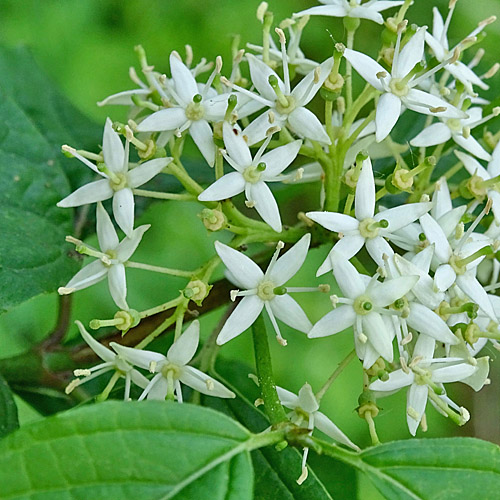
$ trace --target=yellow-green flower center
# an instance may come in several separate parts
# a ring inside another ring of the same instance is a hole
[[[261,299],[265,301],[272,300],[275,296],[274,289],[276,288],[276,284],[270,280],[264,280],[258,285],[257,290],[257,296]]]

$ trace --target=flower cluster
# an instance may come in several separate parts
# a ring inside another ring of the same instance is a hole
[[[125,399],[129,399],[131,381],[144,390],[138,399],[168,399],[183,402],[182,383],[205,395],[230,398],[236,395],[210,374],[218,348],[249,329],[261,314],[269,318],[280,345],[286,346],[278,321],[314,339],[353,330],[353,351],[346,363],[357,356],[364,376],[357,413],[367,421],[373,443],[378,442],[373,420],[379,412],[376,400],[408,387],[406,414],[410,434],[427,425],[425,415],[428,400],[437,411],[462,426],[470,414],[447,395],[445,384],[459,381],[478,391],[488,382],[489,356],[482,354],[486,345],[500,348],[499,250],[500,246],[500,134],[478,128],[500,113],[478,94],[496,72],[498,64],[482,74],[476,73],[483,52],[469,55],[493,17],[485,20],[451,49],[447,39],[456,1],[451,2],[446,19],[434,8],[432,33],[405,20],[411,1],[324,0],[323,4],[292,15],[272,32],[274,18],[264,1],[256,12],[263,29],[263,44],[234,49],[231,69],[224,77],[221,57],[212,64],[203,59],[196,65],[189,45],[184,61],[176,51],[170,54],[170,72],[164,75],[149,64],[142,48],[137,47],[143,79],[132,69],[130,75],[138,88],[109,96],[100,105],[128,105],[131,117],[126,124],[106,120],[101,153],[62,148],[104,178],[77,189],[58,204],[64,208],[96,203],[98,250],[71,236],[78,252],[95,258],[58,291],[69,294],[107,278],[111,295],[119,310],[111,320],[93,320],[90,327],[113,326],[124,333],[148,316],[170,310],[169,318],[133,348],[115,342],[104,348],[78,323],[83,338],[104,362],[91,369],[77,370],[68,390],[107,371],[114,371],[103,398],[119,378],[125,378]],[[225,243],[216,240],[212,259],[194,271],[172,269],[130,261],[148,225],[134,227],[134,195],[167,200],[190,200],[203,206],[200,217],[206,229],[223,234]],[[308,383],[296,395],[279,387],[277,393],[292,422],[312,433],[315,427],[343,445],[358,449],[319,409],[320,400],[337,377],[336,370],[316,396]],[[185,278],[186,284],[178,296],[142,312],[128,307],[125,271],[128,266]],[[287,286],[307,258],[310,247],[328,245],[329,252],[316,275],[332,274],[337,292],[330,295],[331,310],[313,324],[291,293],[330,293],[330,285]],[[224,301],[230,304],[224,321],[205,344],[197,358],[200,323],[197,319],[182,333],[191,300],[199,306],[217,285],[213,274],[220,262],[225,267],[227,279],[236,287]],[[343,17],[347,43],[337,43],[319,62],[305,56],[299,45],[310,16]],[[282,215],[293,222],[286,204],[280,208],[270,185],[303,184],[307,182],[317,184],[322,195],[313,201],[304,196],[296,225],[283,224]],[[214,179],[210,185],[200,186],[182,162],[183,145],[192,139]],[[382,47],[369,55],[353,48],[359,25],[371,21],[382,25]],[[137,189],[159,175],[173,176],[183,185],[183,194]],[[174,340],[166,355],[143,349],[171,326],[175,328]],[[403,140],[414,148],[396,143],[390,136],[401,121],[415,121],[412,134]],[[125,235],[121,241],[102,202],[111,198],[115,222]],[[253,259],[243,253],[249,244],[273,244],[274,255],[263,245]],[[324,122],[313,109],[312,102],[324,105]],[[364,88],[357,96],[352,83],[359,76]],[[390,8],[395,14],[385,19],[382,14]],[[304,453],[302,482],[307,477]],[[261,220],[251,217],[254,208]]]

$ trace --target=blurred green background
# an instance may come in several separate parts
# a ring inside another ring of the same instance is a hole
[[[128,78],[128,67],[138,65],[133,48],[137,44],[143,44],[150,62],[160,71],[167,72],[169,52],[174,49],[183,54],[186,42],[193,47],[195,61],[202,57],[212,60],[219,54],[230,64],[231,35],[239,33],[243,42],[261,43],[260,25],[254,16],[258,1],[186,0],[180,2],[153,0],[77,0],[12,1],[0,0],[0,41],[8,45],[24,44],[30,47],[39,64],[60,88],[83,113],[100,123],[109,115],[114,119],[124,120],[125,110],[118,107],[97,108],[96,102],[113,93],[135,87]],[[153,204],[136,223],[152,223],[134,260],[163,266],[193,269],[213,254],[214,235],[208,237],[196,215],[200,209],[195,203]],[[283,333],[290,341],[286,350],[272,342],[272,351],[278,383],[296,392],[306,380],[317,390],[352,347],[352,336],[346,333],[312,342],[299,333],[283,327]],[[492,384],[476,395],[467,387],[450,387],[450,393],[472,412],[472,421],[462,428],[451,426],[431,408],[428,412],[429,436],[456,435],[473,435],[500,443],[499,370],[493,361]],[[55,321],[57,299],[54,294],[33,299],[0,317],[0,358],[21,352],[49,332]],[[354,441],[363,446],[369,443],[365,424],[355,413],[361,380],[359,367],[353,362],[335,383],[325,398],[322,408]],[[170,279],[131,269],[128,274],[130,305],[140,310],[168,300],[185,284],[183,280]],[[331,34],[335,41],[346,41],[342,22],[336,19],[315,17],[311,19],[304,33],[302,46],[307,56],[321,60],[329,56],[332,49]],[[458,1],[450,32],[450,40],[457,42],[474,28],[478,21],[500,12],[500,3],[496,0]],[[73,318],[87,323],[91,318],[109,318],[116,310],[104,284],[77,293],[74,302]],[[381,401],[384,410],[375,421],[382,441],[409,437],[405,420],[405,394],[401,393]],[[289,202],[295,211],[316,209],[317,189],[309,189],[309,199],[301,196],[301,187],[296,186],[288,192],[278,191],[279,202]],[[305,285],[329,281],[314,279],[316,268],[329,250],[321,247],[311,252],[304,267],[294,279],[294,284]],[[253,366],[250,336],[245,333],[223,348],[220,356],[240,359]],[[417,24],[432,26],[431,6],[435,3],[445,14],[447,2],[417,0],[408,17]],[[500,44],[500,23],[487,27],[487,36],[482,45],[488,50],[480,66],[485,72],[494,61]],[[310,0],[269,1],[277,21],[316,4]],[[316,321],[330,309],[328,298],[303,295],[297,299],[306,307],[312,321]],[[378,45],[379,26],[364,20],[355,46],[369,50]],[[202,318],[202,329],[205,337],[216,323],[220,310]],[[21,424],[37,418],[37,413],[21,402]],[[493,87],[483,95],[491,99],[497,96],[499,77],[489,82]],[[496,359],[497,353],[490,349],[487,354]],[[76,161],[74,168],[85,168]],[[72,326],[70,337],[77,334]]]

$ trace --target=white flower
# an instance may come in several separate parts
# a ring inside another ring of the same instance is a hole
[[[492,201],[492,208],[496,223],[500,225],[500,176],[500,141],[494,150],[490,161],[486,169],[475,159],[468,155],[459,151],[455,151],[455,154],[462,162],[469,174],[473,177],[468,185],[472,193],[479,198],[486,196]]]
[[[103,395],[105,399],[114,386],[118,378],[125,378],[125,389],[124,400],[128,401],[130,398],[131,381],[143,389],[148,385],[149,380],[136,370],[121,356],[112,351],[101,344],[90,335],[80,321],[75,321],[84,340],[103,362],[89,369],[78,369],[73,372],[75,376],[83,376],[84,378],[79,378],[72,380],[65,390],[67,395],[77,387],[101,375],[110,371],[116,371]]]
[[[335,334],[353,326],[356,343],[362,345],[369,343],[378,354],[389,362],[393,361],[393,350],[392,346],[393,332],[384,321],[382,315],[389,314],[398,314],[396,310],[384,309],[406,295],[412,288],[418,280],[418,276],[406,276],[393,279],[387,279],[382,283],[377,281],[377,274],[372,278],[360,274],[350,262],[341,254],[332,254],[334,276],[339,287],[346,298],[335,298],[339,305],[317,322],[308,334],[308,338],[317,338]],[[372,357],[362,353],[364,358],[364,367],[369,368],[373,363]]]
[[[195,320],[186,330],[172,345],[169,349],[166,356],[156,352],[143,350],[127,347],[114,343],[110,344],[113,349],[129,362],[141,368],[146,369],[155,374],[142,393],[138,400],[150,399],[164,400],[168,397],[174,398],[174,393],[179,403],[183,401],[181,383],[190,387],[197,391],[210,396],[225,398],[234,398],[235,394],[220,383],[197,369],[188,365],[196,352],[199,342],[199,332],[200,328],[199,321]]]
[[[431,202],[412,203],[385,210],[375,215],[375,186],[371,162],[368,157],[363,163],[356,187],[355,202],[355,217],[335,212],[307,212],[307,216],[327,229],[331,231],[342,233],[343,237],[334,246],[331,252],[341,253],[348,259],[357,254],[364,244],[370,255],[379,266],[384,266],[384,254],[389,257],[395,253],[384,238],[391,238],[392,233],[406,226],[430,210],[432,206]],[[323,274],[332,269],[330,253],[318,270],[317,275]]]
[[[463,119],[454,118],[445,120],[441,118],[441,123],[435,123],[427,127],[409,142],[412,146],[421,147],[433,146],[447,142],[451,138],[457,144],[473,155],[479,158],[487,161],[491,160],[491,156],[470,133],[470,130],[484,123],[500,111],[500,108],[495,108],[495,112],[482,119],[482,108],[472,108],[467,111],[469,118]]]
[[[246,127],[242,133],[248,138],[248,144],[252,145],[264,139],[270,126],[288,127],[300,136],[331,145],[331,141],[321,123],[314,113],[305,108],[319,90],[330,73],[334,62],[332,57],[328,59],[309,73],[291,90],[288,62],[285,43],[284,35],[279,29],[282,52],[284,82],[276,72],[255,56],[248,54],[247,58],[249,63],[252,82],[260,95],[255,94],[236,85],[231,85],[234,89],[260,102],[270,109],[261,115]]]
[[[360,448],[349,439],[326,415],[319,411],[319,403],[314,394],[310,385],[305,383],[299,391],[298,396],[287,390],[280,387],[276,387],[277,393],[281,403],[286,407],[292,410],[288,415],[291,422],[299,426],[308,429],[311,433],[315,427],[337,442],[349,447],[360,452]],[[302,463],[302,473],[300,477],[297,481],[300,485],[307,478],[308,472],[306,466],[306,462],[309,448],[305,448]]]
[[[444,63],[417,77],[413,75],[414,67],[423,59],[424,49],[425,26],[419,29],[400,51],[401,31],[399,31],[395,49],[392,67],[390,74],[377,62],[365,54],[349,49],[344,49],[344,56],[367,82],[382,93],[377,103],[375,120],[376,126],[376,140],[379,142],[389,135],[400,115],[402,106],[417,112],[429,115],[438,115],[447,118],[467,118],[467,114],[440,98],[415,88],[420,83],[442,67]]]
[[[158,111],[149,116],[139,124],[137,130],[141,132],[175,131],[178,135],[187,129],[209,166],[214,166],[216,147],[213,140],[213,133],[209,123],[220,121],[224,118],[227,107],[227,102],[229,94],[225,94],[209,97],[209,91],[216,72],[212,74],[201,93],[197,83],[191,72],[180,59],[176,53],[172,52],[170,56],[170,66],[174,85],[169,90],[177,103],[171,107]],[[221,71],[219,67],[216,71]]]
[[[123,310],[129,310],[126,300],[127,288],[125,270],[125,264],[130,258],[139,244],[145,231],[149,229],[150,225],[143,225],[133,230],[130,237],[125,237],[120,243],[111,219],[102,205],[99,201],[96,208],[97,232],[100,251],[83,244],[78,240],[70,238],[68,240],[80,245],[83,253],[93,256],[99,259],[84,267],[64,286],[57,291],[61,294],[68,294],[88,287],[103,280],[107,277],[109,289],[112,297],[117,306]]]
[[[197,198],[202,201],[212,201],[226,199],[245,191],[248,206],[254,207],[265,222],[269,224],[275,231],[281,232],[282,228],[281,220],[278,206],[274,197],[266,182],[272,182],[279,181],[281,172],[296,158],[301,145],[301,141],[295,141],[284,146],[279,147],[263,155],[267,141],[253,159],[248,146],[243,138],[240,130],[236,125],[232,126],[224,121],[223,130],[223,136],[227,153],[223,152],[224,158],[236,171],[225,175],[219,179],[202,193]]]
[[[286,341],[282,337],[275,318],[304,333],[308,333],[312,325],[299,305],[287,292],[296,290],[283,286],[301,267],[307,255],[310,242],[310,234],[306,234],[287,252],[278,259],[279,251],[284,245],[280,242],[265,273],[250,259],[243,254],[217,241],[215,245],[218,254],[227,269],[226,275],[230,281],[243,289],[232,294],[233,301],[238,295],[244,297],[225,323],[217,339],[217,343],[221,345],[234,338],[251,326],[265,307],[273,324],[278,340],[282,345],[286,345]]]
[[[124,147],[118,134],[113,130],[111,121],[108,117],[104,128],[102,152],[104,159],[104,165],[97,166],[79,154],[72,148],[64,145],[62,149],[70,153],[104,178],[81,187],[58,203],[58,207],[74,207],[106,200],[113,197],[113,211],[116,222],[127,236],[131,236],[134,224],[134,204],[133,189],[138,187],[147,182],[163,170],[163,169],[173,158],[160,158],[151,160],[131,169],[129,162],[129,141]]]
[[[450,50],[447,36],[447,32],[449,27],[456,2],[450,2],[450,9],[445,23],[437,8],[433,6],[433,27],[432,34],[427,32],[425,35],[425,40],[431,49],[438,61],[442,62],[450,57],[456,48],[460,46],[461,42],[455,47]],[[474,95],[472,85],[476,85],[485,90],[490,87],[485,83],[466,65],[460,61],[456,61],[446,66],[446,70],[465,85],[469,94]],[[491,20],[485,20],[464,39],[471,39],[479,34],[489,22]]]
[[[300,12],[293,16],[316,15],[320,15],[336,17],[344,17],[359,18],[371,20],[379,24],[383,24],[383,18],[380,12],[387,9],[397,6],[402,5],[405,1],[398,0],[394,1],[390,0],[370,0],[362,4],[360,0],[318,0],[325,5],[313,7]]]
[[[414,436],[425,411],[429,391],[441,388],[441,384],[458,381],[468,378],[476,371],[476,367],[466,363],[451,364],[447,363],[440,363],[437,367],[433,367],[431,363],[436,362],[433,358],[435,346],[435,340],[425,335],[421,335],[418,339],[413,354],[413,360],[408,366],[410,370],[399,369],[389,374],[389,379],[385,381],[378,380],[370,384],[370,390],[378,392],[392,392],[406,386],[410,386],[407,398],[407,423],[411,434]]]

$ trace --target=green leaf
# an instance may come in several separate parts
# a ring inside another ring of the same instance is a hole
[[[302,456],[297,449],[290,447],[278,452],[274,447],[265,447],[252,452],[252,459],[255,472],[255,500],[332,500],[331,496],[314,472],[310,469],[308,479],[300,486],[295,482],[301,473],[301,462]],[[245,395],[253,401],[259,396],[256,385],[246,376],[251,370],[241,363],[224,360],[220,360],[218,366],[222,374],[231,374],[231,379],[237,387],[224,380],[225,385],[229,387],[239,395],[236,399],[204,398],[204,404],[217,409],[229,415],[253,432],[260,432],[268,428],[270,424],[265,415],[248,400]],[[355,482],[355,470],[340,464],[340,469]],[[340,498],[333,489],[335,499]]]
[[[442,438],[440,439],[415,439],[384,444],[368,449],[360,454],[362,463],[357,466],[364,471],[387,500],[429,499],[450,500],[459,498],[482,499],[496,499],[500,490],[500,447],[492,443],[472,438]]]
[[[209,409],[196,406],[155,401],[139,402],[107,402],[69,411],[22,428],[0,442],[0,497],[4,500],[18,498],[44,500],[57,500],[97,498],[128,499],[132,498],[189,500],[209,498],[215,500],[250,500],[252,496],[253,471],[248,450],[252,437],[248,431],[226,416]]]
[[[19,427],[17,407],[14,401],[12,393],[5,379],[0,374],[0,438],[15,430]]]

